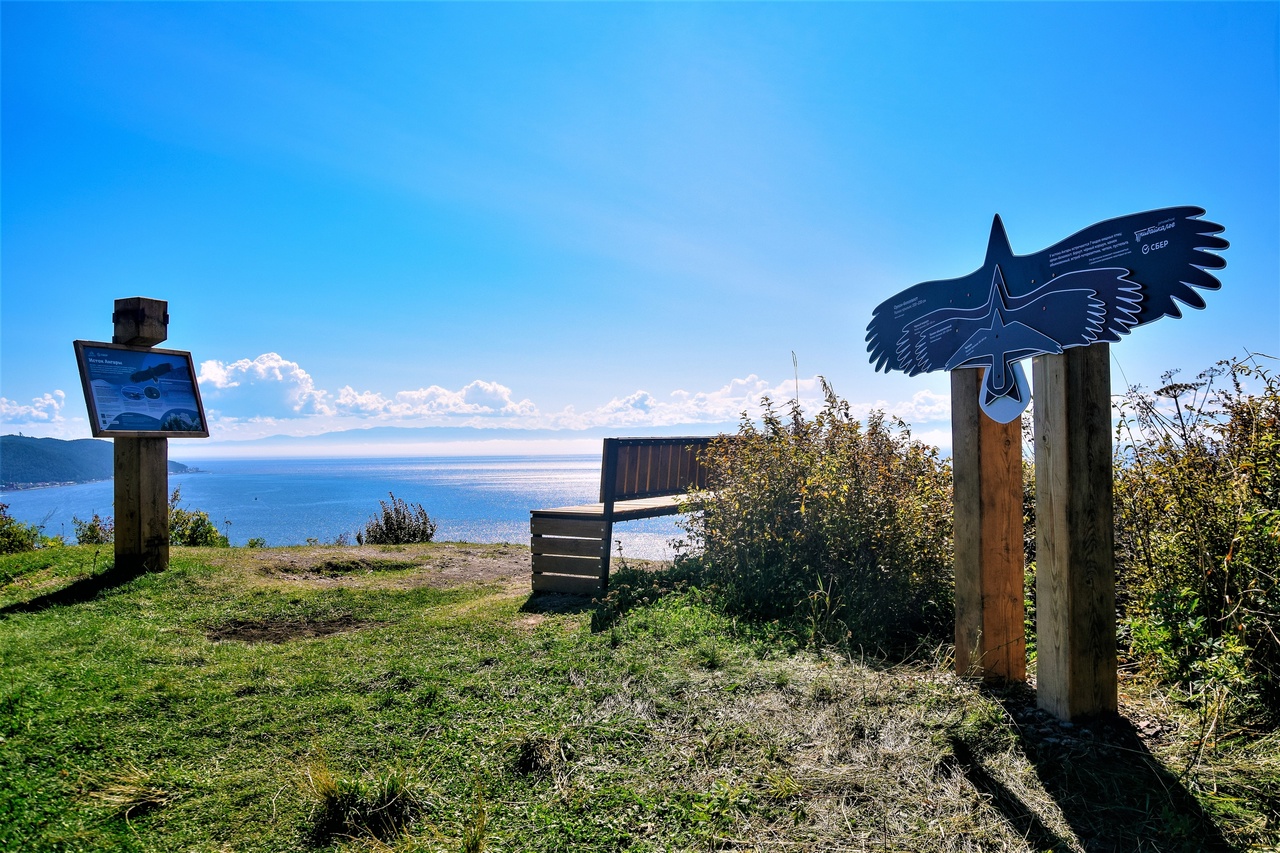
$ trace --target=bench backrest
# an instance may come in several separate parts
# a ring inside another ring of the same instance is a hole
[[[601,502],[609,506],[616,501],[681,494],[692,487],[705,488],[707,481],[707,468],[698,460],[698,454],[713,440],[709,437],[672,437],[668,438],[613,438],[604,440],[601,476]]]

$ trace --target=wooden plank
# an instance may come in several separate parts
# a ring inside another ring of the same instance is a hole
[[[618,482],[613,496],[615,500],[622,497],[636,492],[639,466],[639,447],[632,443],[626,443],[620,449]]]
[[[581,538],[549,537],[536,535],[531,538],[531,553],[537,554],[600,558],[606,545],[601,537],[587,539]]]
[[[1021,418],[1003,425],[982,414],[980,418],[980,450],[982,486],[981,527],[983,638],[982,644],[984,677],[990,680],[1026,681],[1024,541],[1021,439]]]
[[[113,440],[115,526],[114,549],[116,566],[133,570],[161,571],[168,568],[169,558],[167,439],[148,437],[118,437]]]
[[[617,478],[619,443],[618,439],[610,439],[606,438],[603,442],[599,502],[603,504],[612,500],[612,496],[617,493]]]
[[[536,592],[553,592],[588,596],[600,594],[603,590],[600,580],[596,578],[574,577],[549,574],[534,574],[532,578],[532,589]]]
[[[677,447],[673,444],[662,444],[658,449],[658,479],[657,488],[665,490],[678,488],[676,484],[676,475],[672,473],[672,462],[676,455]]]
[[[531,511],[531,528],[532,532],[545,535],[588,536],[597,535],[591,531],[602,530],[603,520],[603,504],[576,506]],[[629,520],[677,513],[688,500],[688,495],[683,491],[673,494],[636,498],[615,502],[614,518],[621,520],[624,513]],[[532,530],[535,525],[538,529]]]
[[[653,470],[653,447],[649,444],[644,444],[637,447],[638,466],[636,484],[633,494],[643,494],[649,491]]]
[[[1096,344],[1033,359],[1035,442],[1037,485],[1037,690],[1039,706],[1065,720],[1117,711],[1116,641],[1109,346]]]
[[[605,523],[597,512],[592,518],[582,518],[543,516],[535,512],[531,517],[531,533],[535,535],[568,536],[586,538],[600,538],[605,533]]]
[[[956,668],[959,675],[980,676],[989,681],[1024,681],[1026,677],[1021,454],[1021,421],[999,424],[982,413],[978,402],[982,379],[981,369],[952,370],[954,537],[956,590]]]
[[[982,582],[980,426],[978,418],[981,413],[978,395],[981,383],[981,371],[977,369],[958,369],[950,371],[951,387],[953,454],[953,534],[956,620],[955,625],[955,668],[959,676],[978,676],[982,674]]]
[[[602,571],[602,562],[600,558],[588,558],[538,554],[533,554],[532,559],[532,568],[535,573],[546,572],[567,574],[600,576]]]
[[[684,495],[671,495],[630,500],[617,502],[614,507],[613,517],[614,521],[624,521],[665,516],[679,513],[686,499]]]
[[[603,513],[603,504],[598,503],[541,509],[531,511],[531,515],[549,518],[557,517],[564,518],[576,518],[587,520],[601,517]]]

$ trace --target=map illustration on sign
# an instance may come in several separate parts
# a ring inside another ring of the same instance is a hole
[[[75,341],[75,348],[93,436],[208,437],[208,428],[196,381],[191,356],[188,352],[82,341]]]
[[[1148,211],[1097,223],[1038,253],[1014,255],[999,215],[994,218],[984,263],[978,270],[960,278],[919,283],[877,306],[866,335],[871,362],[877,370],[901,370],[911,375],[938,370],[980,368],[985,371],[979,398],[982,409],[995,420],[1006,424],[1018,417],[1031,401],[1022,359],[1100,342],[1116,342],[1131,329],[1166,316],[1181,317],[1180,303],[1197,309],[1206,306],[1198,290],[1217,290],[1222,285],[1209,271],[1224,268],[1226,260],[1211,251],[1227,249],[1222,226],[1200,218],[1205,210],[1187,206]]]

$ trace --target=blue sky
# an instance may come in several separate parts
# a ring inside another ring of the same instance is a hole
[[[949,430],[949,383],[944,372],[911,377],[873,372],[863,337],[874,306],[917,281],[963,275],[982,264],[992,214],[1001,214],[1016,253],[1037,251],[1096,221],[1166,205],[1201,205],[1233,244],[1207,309],[1145,326],[1112,348],[1114,385],[1155,385],[1166,368],[1195,372],[1248,350],[1280,355],[1280,107],[1277,3],[823,4],[83,4],[3,3],[0,179],[0,431],[71,438],[89,436],[71,341],[110,339],[113,299],[138,295],[169,300],[171,347],[193,351],[214,435],[208,442],[171,442],[171,454],[191,456],[242,439],[378,426],[601,428],[617,434],[731,422],[764,393],[815,400],[819,373],[860,411],[880,405],[945,445]]]

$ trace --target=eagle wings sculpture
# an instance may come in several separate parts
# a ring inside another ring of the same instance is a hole
[[[1200,219],[1205,210],[1187,206],[1154,210],[1097,223],[1035,254],[1014,255],[999,215],[995,216],[983,266],[962,278],[919,283],[876,307],[866,338],[871,361],[877,370],[901,370],[910,375],[943,369],[984,368],[980,405],[995,420],[1007,423],[1016,418],[1030,402],[1029,389],[1020,360],[1037,355],[1061,353],[1064,349],[1100,342],[1115,342],[1135,327],[1166,316],[1181,317],[1180,303],[1199,309],[1206,305],[1198,290],[1218,290],[1221,283],[1206,270],[1223,269],[1226,260],[1211,252],[1228,248],[1221,225]]]

